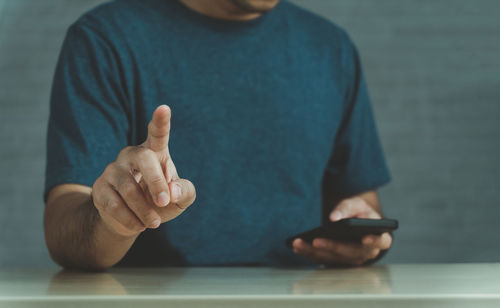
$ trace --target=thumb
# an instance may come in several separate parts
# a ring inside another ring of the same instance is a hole
[[[148,134],[147,139],[144,145],[148,147],[152,150],[156,152],[160,152],[166,150],[168,146],[170,132],[170,128],[171,110],[167,105],[160,105],[154,112],[151,120],[148,125]]]
[[[172,202],[178,204],[181,208],[185,208],[192,204],[196,197],[196,190],[192,182],[186,179],[177,179],[172,181],[169,185],[171,190]]]
[[[377,219],[381,218],[379,214],[363,199],[358,197],[359,198],[354,198],[346,199],[339,203],[335,209],[330,213],[330,221],[336,221],[347,218],[360,218]]]

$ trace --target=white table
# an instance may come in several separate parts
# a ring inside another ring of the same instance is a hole
[[[0,269],[0,307],[139,307],[333,307],[472,307],[500,307],[500,263],[494,264],[443,264],[421,265],[392,265],[345,269],[298,269],[252,268],[157,268],[113,269],[104,273],[87,273],[26,269]]]

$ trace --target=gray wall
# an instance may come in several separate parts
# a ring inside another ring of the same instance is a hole
[[[381,136],[394,178],[392,185],[381,190],[381,196],[387,215],[399,218],[401,227],[397,234],[395,246],[384,262],[463,262],[500,260],[500,188],[500,126],[496,123],[500,112],[500,0],[376,0],[294,0],[300,4],[327,17],[346,28],[359,47],[370,87]],[[97,0],[0,0],[0,171],[0,266],[54,266],[49,259],[43,240],[42,217],[42,191],[49,90],[55,62],[66,27],[83,12],[101,1]]]

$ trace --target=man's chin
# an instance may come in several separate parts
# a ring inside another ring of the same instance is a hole
[[[239,8],[244,11],[250,13],[265,13],[273,9],[278,4],[280,0],[231,0],[232,3]]]

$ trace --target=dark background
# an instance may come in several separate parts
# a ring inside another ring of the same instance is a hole
[[[396,235],[394,247],[384,261],[390,263],[500,261],[500,255],[500,126],[497,121],[500,114],[500,1],[496,0],[293,0],[295,2],[332,20],[346,29],[359,47],[368,81],[381,137],[393,176],[393,182],[381,191],[381,197],[387,216],[398,218],[401,226]],[[66,29],[79,15],[102,1],[96,0],[0,0],[0,266],[54,266],[49,259],[43,237],[42,218],[43,208],[42,195],[45,152],[45,140],[50,85],[55,63]]]

